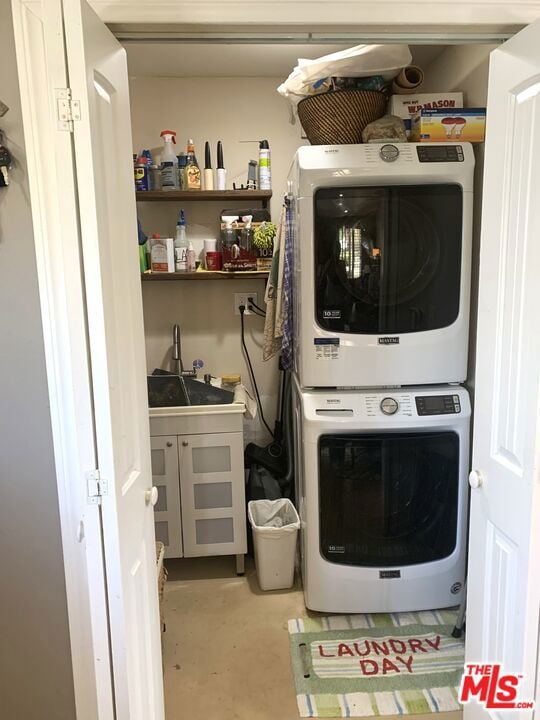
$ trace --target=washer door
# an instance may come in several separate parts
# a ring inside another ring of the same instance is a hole
[[[346,435],[322,435],[319,440],[319,510],[321,555],[332,563],[371,567],[398,567],[440,560],[452,554],[457,542],[457,514],[459,490],[459,436],[453,432]]]
[[[447,184],[410,186],[321,189],[316,192],[314,201],[316,286],[315,295],[317,321],[322,328],[339,332],[365,334],[397,334],[438,329],[452,324],[458,317],[461,277],[462,217],[462,191],[460,186]]]

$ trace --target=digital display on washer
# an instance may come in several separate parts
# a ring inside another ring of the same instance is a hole
[[[418,158],[420,163],[433,162],[464,162],[464,157],[462,145],[456,145],[426,146],[418,145],[417,150]]]
[[[426,415],[455,414],[461,411],[459,399],[459,395],[443,395],[439,396],[419,396],[415,398],[418,415],[422,416]]]

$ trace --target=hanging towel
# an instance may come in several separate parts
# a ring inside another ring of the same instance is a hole
[[[293,345],[293,249],[295,244],[294,213],[294,208],[291,200],[286,200],[286,223],[285,232],[284,265],[282,299],[282,346],[281,363],[284,370],[294,370]]]
[[[286,216],[285,205],[282,209],[274,241],[274,249],[272,263],[265,295],[266,313],[263,348],[263,360],[268,360],[280,352],[282,342],[281,337],[281,331],[277,332],[277,325],[278,309],[281,313],[282,303],[283,279],[285,255],[285,240]]]

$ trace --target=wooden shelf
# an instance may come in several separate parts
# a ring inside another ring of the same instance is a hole
[[[272,196],[272,190],[253,190],[199,191],[195,190],[189,191],[166,191],[158,190],[156,191],[136,191],[136,198],[137,202],[160,201],[244,201],[249,202],[254,201],[262,201],[264,208]]]
[[[140,274],[142,281],[170,281],[201,280],[205,281],[212,280],[227,280],[250,279],[266,279],[270,273],[263,271],[247,271],[229,272],[195,271],[191,272],[165,273],[163,272],[148,272]]]

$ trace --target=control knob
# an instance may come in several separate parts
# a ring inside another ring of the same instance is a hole
[[[382,399],[380,406],[382,412],[387,415],[393,415],[398,411],[399,407],[398,403],[393,397],[387,397]]]

